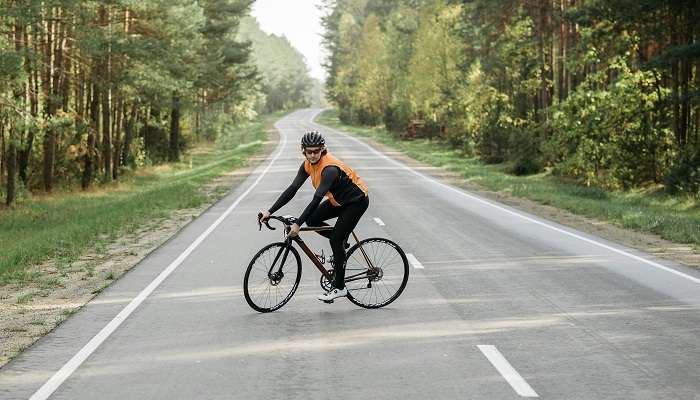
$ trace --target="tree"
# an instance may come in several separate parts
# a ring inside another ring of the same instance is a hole
[[[270,112],[301,107],[308,107],[310,103],[310,92],[312,85],[307,67],[303,57],[289,42],[285,37],[280,37],[273,34],[267,34],[260,29],[257,22],[249,16],[242,20],[239,36],[241,40],[251,42],[252,58],[260,76],[260,87],[264,95],[259,104],[258,112]]]
[[[248,61],[249,45],[235,39],[240,18],[247,14],[251,0],[153,0],[146,2],[119,0],[109,2],[69,0],[29,0],[20,2],[7,0],[0,2],[0,23],[4,33],[0,42],[0,124],[3,171],[10,173],[5,185],[11,204],[16,188],[17,175],[28,189],[50,191],[59,183],[67,188],[78,181],[85,190],[94,184],[97,176],[107,182],[118,179],[123,168],[136,166],[129,162],[134,141],[146,143],[146,155],[152,163],[168,159],[176,160],[189,139],[182,131],[181,119],[199,119],[200,113],[207,112],[214,116],[236,113],[245,117],[252,116],[250,99],[259,96],[254,67]]]
[[[362,1],[325,1],[324,44],[330,53],[327,64],[329,98],[338,108],[341,121],[374,124],[382,121],[392,131],[403,131],[410,119],[422,118],[444,133],[451,144],[490,162],[508,162],[515,173],[531,173],[547,166],[564,175],[578,179],[592,173],[581,182],[622,189],[665,181],[682,190],[694,190],[698,166],[693,164],[700,152],[700,24],[700,5],[697,1],[645,0],[475,0],[471,1],[445,0],[394,2],[386,0]],[[380,59],[380,44],[384,45],[384,65],[374,66],[370,61]],[[380,121],[376,118],[379,109],[384,110]],[[592,106],[597,112],[584,112]],[[375,105],[370,101],[382,97]]]
[[[359,122],[367,124],[376,124],[380,122],[384,115],[385,110],[390,100],[389,75],[386,50],[384,43],[384,37],[379,25],[379,18],[372,14],[365,19],[360,40],[354,62],[356,66],[355,87],[352,94],[351,101]]]

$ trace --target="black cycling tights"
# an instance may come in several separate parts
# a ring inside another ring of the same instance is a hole
[[[344,289],[345,266],[346,252],[345,254],[344,244],[362,216],[367,209],[369,204],[368,196],[363,199],[340,207],[334,207],[326,200],[322,202],[306,221],[307,226],[311,227],[328,226],[323,221],[337,217],[338,219],[332,231],[322,231],[317,233],[328,238],[333,252],[335,277],[333,283],[333,287],[339,289]]]

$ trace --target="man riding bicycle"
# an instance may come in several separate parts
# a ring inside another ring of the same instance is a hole
[[[280,196],[269,210],[262,213],[260,223],[267,221],[271,215],[290,201],[307,178],[311,177],[313,186],[316,190],[311,201],[299,217],[296,223],[292,225],[289,234],[292,238],[297,235],[301,226],[305,223],[310,227],[328,226],[324,221],[337,217],[336,223],[332,231],[319,231],[318,233],[329,239],[333,254],[334,281],[330,290],[318,296],[318,300],[329,301],[339,297],[347,296],[347,290],[344,285],[346,252],[345,247],[348,238],[369,205],[368,188],[359,176],[348,166],[328,152],[322,135],[316,131],[309,131],[304,134],[301,141],[301,149],[305,159],[292,183]],[[321,202],[325,194],[328,199]]]

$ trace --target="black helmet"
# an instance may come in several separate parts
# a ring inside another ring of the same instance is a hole
[[[303,136],[301,140],[301,144],[302,148],[310,147],[321,146],[325,145],[325,140],[321,134],[317,131],[307,131]]]

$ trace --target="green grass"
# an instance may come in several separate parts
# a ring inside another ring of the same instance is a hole
[[[203,145],[184,155],[181,162],[151,168],[147,171],[123,176],[118,184],[102,187],[90,192],[67,192],[24,201],[10,209],[0,210],[0,283],[34,281],[41,278],[38,271],[28,272],[29,267],[51,259],[56,260],[59,270],[68,268],[87,249],[100,249],[120,235],[140,228],[170,215],[173,211],[196,207],[216,200],[202,191],[201,187],[225,173],[242,166],[261,149],[266,136],[266,130],[281,114],[264,116],[260,121],[243,126],[230,127],[227,135],[215,144]],[[216,190],[215,196],[221,197],[222,191]]]
[[[445,168],[458,173],[467,181],[475,184],[487,190],[529,199],[544,204],[567,210],[577,214],[612,223],[625,228],[656,234],[663,238],[673,242],[692,245],[696,250],[700,250],[700,204],[697,199],[690,197],[668,195],[659,190],[654,191],[644,190],[621,192],[608,192],[594,187],[584,187],[563,181],[545,173],[523,177],[506,174],[504,165],[486,165],[474,158],[469,158],[440,141],[421,139],[406,141],[399,140],[381,127],[360,127],[343,125],[338,121],[336,110],[327,110],[315,120],[319,123],[345,130],[361,136],[369,137],[379,142],[401,151],[410,157],[431,165]]]

